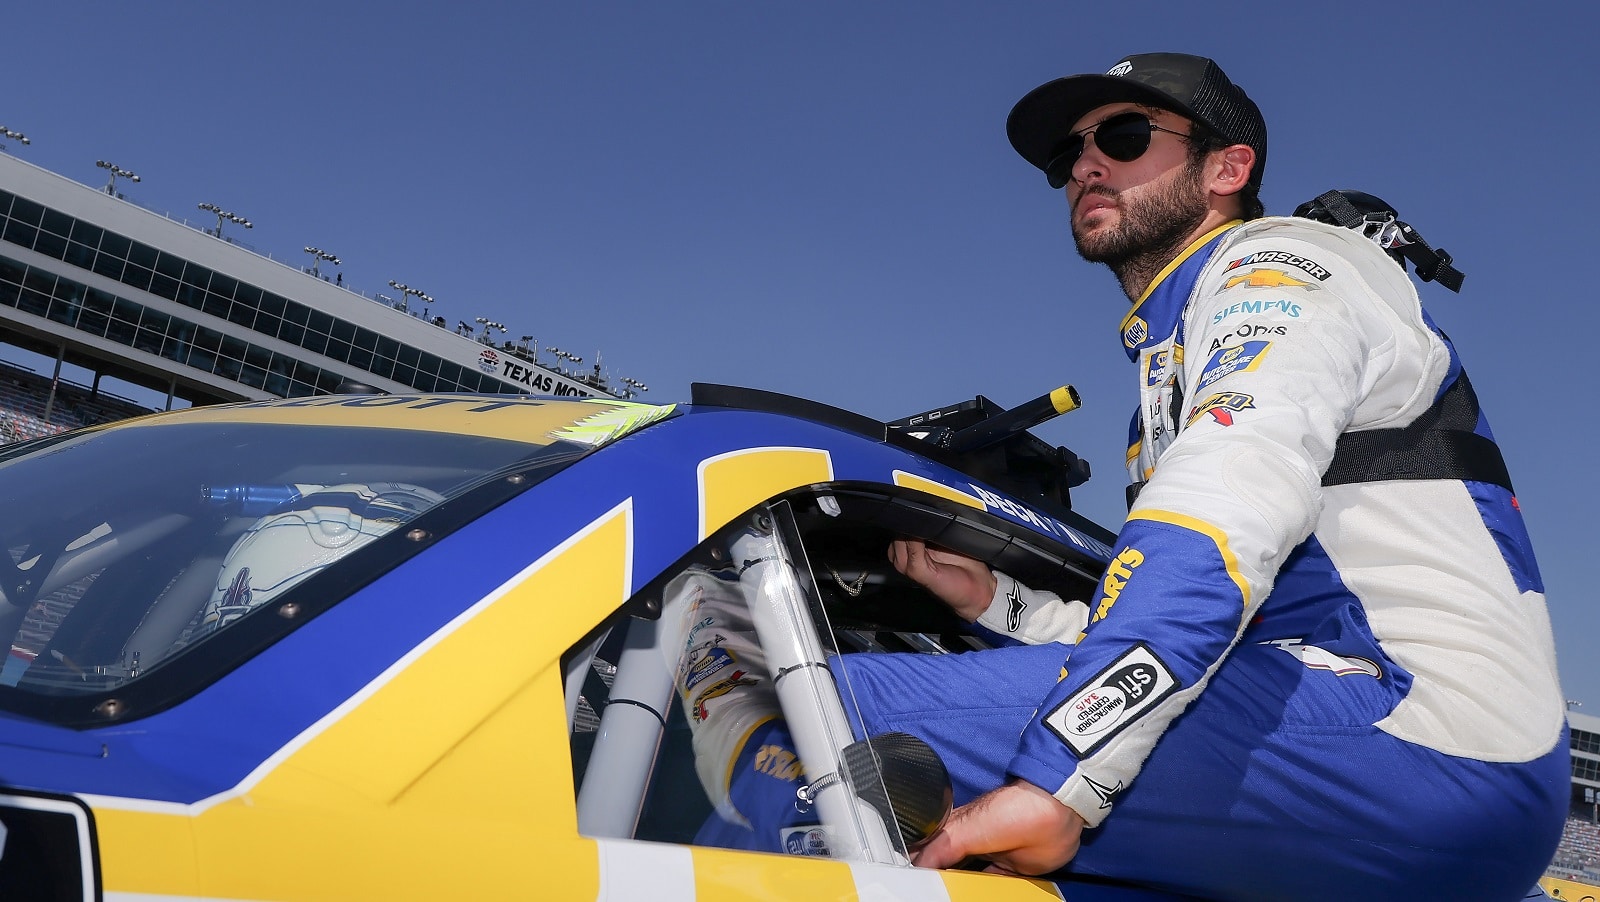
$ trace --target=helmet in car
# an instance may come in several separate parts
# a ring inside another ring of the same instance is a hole
[[[440,494],[419,486],[401,483],[337,484],[319,488],[285,503],[250,526],[227,552],[209,600],[202,613],[196,636],[207,635],[281,595],[289,589],[443,500]]]

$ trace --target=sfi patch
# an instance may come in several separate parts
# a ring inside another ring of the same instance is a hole
[[[803,826],[780,828],[780,838],[785,854],[810,857],[831,857],[830,845],[825,829],[819,825]]]
[[[1148,646],[1141,643],[1109,665],[1087,683],[1086,687],[1054,708],[1043,721],[1080,759],[1086,758],[1137,720],[1140,716],[1176,691],[1179,685],[1170,671]]]

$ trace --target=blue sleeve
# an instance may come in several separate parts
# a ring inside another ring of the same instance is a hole
[[[1130,783],[1164,729],[1196,695],[1243,628],[1248,591],[1221,531],[1191,518],[1144,510],[1127,521],[1096,593],[1090,623],[1062,675],[1022,735],[1019,750],[1008,767],[1010,774],[1048,790],[1095,825],[1117,791]]]

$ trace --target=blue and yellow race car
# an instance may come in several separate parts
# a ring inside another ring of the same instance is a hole
[[[13,446],[1,452],[0,633],[10,638],[0,677],[0,898],[49,900],[628,899],[1136,900],[1162,898],[1140,890],[911,867],[907,854],[950,804],[941,764],[910,736],[861,736],[847,677],[827,666],[840,655],[963,653],[988,641],[886,562],[889,541],[908,535],[964,552],[1066,598],[1086,598],[1103,570],[1113,535],[1071,511],[1069,490],[1088,475],[1082,461],[1026,432],[1034,410],[1003,411],[981,398],[887,424],[804,400],[748,389],[697,384],[689,405],[466,395],[341,395],[250,403],[161,414]],[[1060,391],[1045,406],[1070,407]]]

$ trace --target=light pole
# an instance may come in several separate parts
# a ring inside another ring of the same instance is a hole
[[[0,137],[6,138],[18,141],[21,145],[29,145],[31,142],[28,137],[19,132],[14,131],[4,126],[0,126]],[[0,150],[4,150],[5,146],[0,144]]]
[[[483,317],[476,317],[475,320],[479,325],[483,326],[483,331],[479,342],[493,347],[493,340],[491,336],[491,330],[498,330],[501,334],[505,334],[508,330],[504,325],[487,319]]]
[[[118,196],[115,189],[116,180],[119,176],[136,183],[141,181],[140,176],[128,170],[123,169],[112,163],[99,159],[96,163],[97,167],[109,170],[110,178],[105,188],[105,192],[113,196]]]
[[[552,347],[548,349],[552,355],[559,359],[567,361],[575,365],[583,363],[583,358],[572,354],[561,349]],[[558,364],[557,367],[558,371],[565,375],[571,375],[568,370]]]
[[[331,253],[325,251],[311,246],[304,247],[305,252],[312,255],[313,261],[310,272],[315,277],[319,275],[318,267],[319,261],[326,261],[331,263],[336,266],[342,265],[340,259]]]
[[[637,380],[625,377],[620,380],[624,385],[628,386],[622,393],[625,399],[630,399],[640,393],[647,392],[649,389],[647,385]]]
[[[390,279],[387,284],[402,294],[398,309],[404,312],[409,310],[408,297],[414,295],[425,303],[425,316],[429,309],[426,305],[430,304],[434,299],[419,289],[414,288]]]
[[[248,220],[229,211],[224,210],[216,205],[208,203],[201,203],[197,205],[198,209],[215,214],[219,218],[214,232],[208,232],[218,238],[222,238],[222,227],[225,220],[242,226],[246,229],[253,228],[253,224]]]

